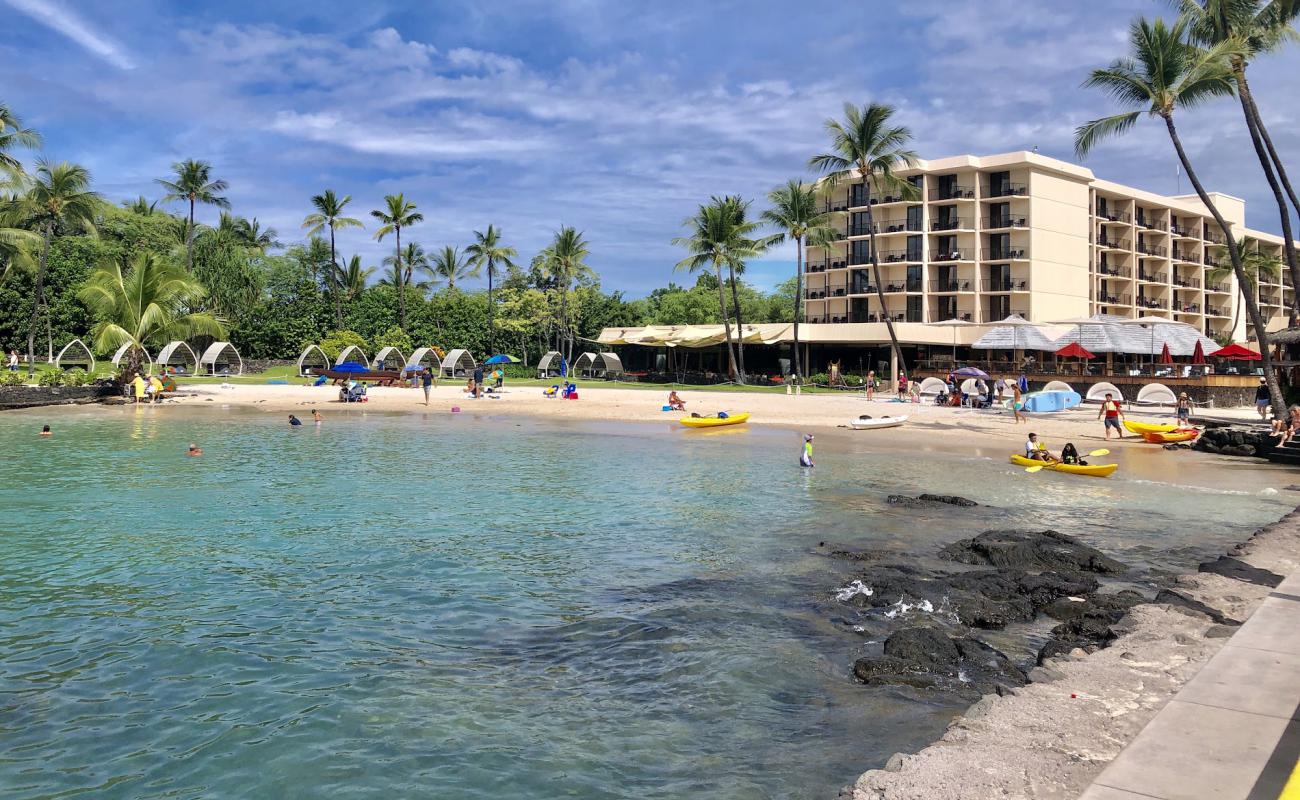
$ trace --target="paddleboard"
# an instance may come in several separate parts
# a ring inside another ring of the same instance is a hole
[[[1033,413],[1045,413],[1062,411],[1078,406],[1082,400],[1081,396],[1075,391],[1039,391],[1022,396],[1023,410]]]

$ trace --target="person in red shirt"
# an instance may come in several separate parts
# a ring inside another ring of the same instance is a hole
[[[1108,441],[1113,428],[1120,439],[1124,438],[1121,424],[1123,413],[1119,403],[1114,400],[1112,393],[1107,393],[1099,413],[1099,419],[1104,418],[1104,425],[1105,436]]]

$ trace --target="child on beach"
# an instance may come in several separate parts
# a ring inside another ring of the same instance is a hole
[[[810,468],[815,467],[812,459],[813,449],[813,441],[814,437],[811,433],[804,436],[804,443],[799,462],[801,467]]]

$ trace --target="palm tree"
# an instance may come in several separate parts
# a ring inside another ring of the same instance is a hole
[[[573,282],[583,276],[591,274],[592,270],[586,263],[585,259],[591,253],[582,232],[571,226],[565,226],[555,233],[552,243],[546,250],[546,269],[552,278],[559,292],[561,305],[560,318],[560,333],[566,343],[565,348],[565,359],[571,363],[573,337],[568,315],[568,293]]]
[[[250,220],[241,218],[241,235],[247,247],[263,254],[268,250],[282,247],[281,243],[278,239],[278,231],[272,227],[262,228],[257,218],[255,217]]]
[[[875,103],[859,108],[850,103],[844,103],[845,121],[841,122],[831,119],[826,120],[825,127],[831,138],[833,152],[814,156],[809,162],[810,167],[824,173],[827,187],[834,188],[839,182],[853,179],[855,175],[863,181],[863,197],[861,202],[867,209],[865,219],[869,234],[873,280],[895,357],[901,371],[906,372],[906,365],[891,318],[886,309],[883,284],[880,275],[871,199],[872,186],[881,191],[895,194],[906,200],[920,199],[917,188],[896,174],[897,169],[914,166],[918,160],[915,152],[905,148],[913,136],[907,127],[889,124],[895,110],[891,106]]]
[[[792,178],[785,186],[775,189],[768,194],[768,199],[772,206],[761,214],[762,221],[780,230],[772,239],[773,244],[783,243],[787,237],[795,241],[797,254],[795,295],[793,323],[793,373],[796,380],[802,376],[801,359],[799,348],[799,325],[803,307],[804,244],[806,240],[811,245],[824,244],[836,237],[835,231],[830,227],[837,214],[819,211],[815,188]]]
[[[122,207],[137,215],[144,216],[152,216],[156,211],[157,201],[150,201],[142,195],[130,201],[122,201]]]
[[[1188,23],[1185,17],[1170,26],[1159,18],[1152,22],[1140,16],[1130,25],[1130,56],[1114,61],[1109,67],[1093,71],[1083,86],[1104,89],[1119,106],[1138,109],[1094,120],[1075,129],[1075,152],[1082,158],[1101,140],[1127,132],[1143,114],[1162,119],[1180,163],[1200,199],[1222,230],[1238,287],[1244,298],[1248,317],[1255,330],[1274,413],[1281,416],[1286,408],[1271,360],[1266,326],[1243,264],[1242,253],[1230,227],[1203,186],[1184,149],[1174,121],[1175,109],[1193,107],[1217,97],[1232,96],[1235,84],[1227,59],[1236,46],[1229,41],[1204,50],[1185,41]]]
[[[51,242],[57,231],[67,228],[79,228],[89,232],[94,232],[94,219],[100,203],[99,196],[89,189],[91,182],[90,174],[84,167],[66,162],[53,163],[43,160],[38,163],[35,178],[29,183],[26,193],[20,201],[21,213],[29,226],[37,231],[41,238],[28,336],[29,376],[34,369],[34,350],[35,328],[44,299],[44,286],[47,273]]]
[[[477,267],[485,267],[488,281],[488,352],[494,352],[494,315],[493,288],[498,263],[507,268],[512,268],[516,265],[511,259],[519,256],[515,248],[502,245],[500,240],[501,231],[490,224],[485,232],[474,231],[475,241],[465,249]]]
[[[211,165],[205,161],[191,160],[173,163],[174,180],[156,179],[155,182],[168,190],[162,201],[167,202],[179,200],[188,202],[189,210],[188,216],[189,226],[186,244],[187,258],[187,269],[193,271],[193,242],[195,230],[195,208],[197,203],[213,205],[223,209],[231,208],[228,199],[218,194],[228,189],[228,183],[224,180],[211,178]]]
[[[389,268],[387,275],[380,280],[380,284],[392,286],[400,296],[404,296],[409,289],[414,288],[423,293],[433,285],[428,281],[414,281],[415,274],[432,274],[432,269],[429,259],[424,249],[419,243],[409,242],[399,256],[388,256],[383,259],[383,264]]]
[[[427,269],[435,286],[445,283],[449,290],[454,290],[457,280],[462,281],[479,276],[479,269],[472,255],[467,251],[462,253],[459,249],[453,246],[445,246],[436,253]]]
[[[206,294],[202,285],[187,272],[152,253],[142,252],[133,257],[128,272],[116,261],[101,266],[93,272],[78,296],[97,321],[92,333],[96,350],[109,351],[132,343],[126,375],[132,375],[140,370],[140,351],[177,339],[182,340],[197,336],[224,337],[225,331],[220,320],[206,313],[193,313],[189,309],[196,307]]]
[[[0,103],[0,170],[22,173],[22,164],[7,152],[16,147],[35,148],[39,147],[41,143],[41,136],[35,131],[24,127],[19,117],[4,103]]]
[[[1248,62],[1257,55],[1277,49],[1287,39],[1295,36],[1289,22],[1300,12],[1300,4],[1290,0],[1272,0],[1263,3],[1254,0],[1181,0],[1182,19],[1186,21],[1190,40],[1205,47],[1224,45],[1233,49],[1227,55],[1245,121],[1256,155],[1279,210],[1286,260],[1294,285],[1300,286],[1300,268],[1292,236],[1291,215],[1283,189],[1284,184],[1293,204],[1300,210],[1296,195],[1269,139],[1266,144],[1267,131],[1253,99],[1246,76]],[[1291,326],[1297,325],[1297,308],[1294,302],[1289,310]]]
[[[401,229],[423,221],[423,215],[416,211],[416,205],[408,201],[400,194],[385,196],[385,208],[370,211],[371,215],[382,224],[376,232],[375,239],[381,242],[388,233],[394,233],[396,238],[396,249],[395,276],[401,277]],[[406,330],[405,280],[398,288],[400,326]],[[410,270],[404,273],[409,280]]]
[[[345,208],[352,198],[348,195],[338,198],[332,189],[327,189],[322,193],[312,197],[311,202],[317,210],[303,219],[302,227],[312,236],[319,235],[325,228],[329,229],[330,255],[330,275],[338,271],[335,236],[336,229],[351,227],[365,228],[360,220],[342,215]],[[342,324],[341,301],[337,293],[333,293],[337,320]]]
[[[353,255],[348,261],[345,267],[339,268],[334,276],[333,281],[340,291],[346,301],[351,302],[365,290],[367,281],[375,271],[375,267],[363,267],[360,255]],[[340,318],[340,328],[342,323]]]
[[[758,227],[757,223],[745,221],[744,216],[748,203],[735,196],[721,197],[714,196],[707,205],[700,206],[695,215],[682,223],[692,229],[690,236],[674,238],[673,244],[687,249],[689,255],[674,267],[691,271],[712,267],[718,284],[720,310],[728,351],[729,364],[738,384],[745,384],[743,361],[737,359],[737,349],[733,344],[729,316],[727,312],[722,270],[725,265],[730,272],[733,283],[733,304],[739,313],[739,303],[734,293],[735,269],[743,267],[744,259],[755,256],[766,248],[771,239],[757,240],[751,237]]]
[[[1256,291],[1260,277],[1276,280],[1281,273],[1281,261],[1259,249],[1259,241],[1251,237],[1244,237],[1240,243],[1242,264],[1247,284],[1251,293]],[[1211,282],[1221,282],[1234,275],[1234,270],[1231,264],[1210,268],[1206,273],[1207,280]],[[1232,328],[1235,330],[1239,321],[1242,298],[1240,294],[1235,302]]]

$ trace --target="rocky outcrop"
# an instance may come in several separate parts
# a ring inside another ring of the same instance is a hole
[[[1135,606],[1148,601],[1143,595],[1126,589],[1117,593],[1098,593],[1083,597],[1073,596],[1057,600],[1042,609],[1045,614],[1061,622],[1052,629],[1052,639],[1039,650],[1036,662],[1041,665],[1050,658],[1068,653],[1078,647],[1088,652],[1107,645],[1119,635],[1114,626]]]
[[[1198,572],[1215,574],[1229,578],[1268,587],[1277,587],[1282,581],[1284,577],[1268,570],[1258,568],[1232,557],[1226,556],[1221,556],[1214,561],[1204,562],[1198,566]]]
[[[95,402],[103,398],[110,397],[118,393],[115,387],[97,385],[77,387],[46,387],[21,385],[19,386],[0,386],[0,410],[4,410],[57,405]]]
[[[1117,574],[1127,571],[1126,565],[1065,534],[1050,530],[1038,532],[1017,530],[986,531],[973,538],[952,543],[942,548],[938,554],[943,558],[961,563],[984,566],[988,565],[1002,569],[1037,570],[1053,570],[1107,574]]]
[[[1023,686],[1027,681],[1025,674],[1004,655],[980,640],[969,637],[953,637],[933,628],[906,628],[891,634],[883,646],[883,655],[860,658],[854,663],[854,676],[868,685],[897,684],[926,688],[944,688],[974,697],[1001,689]]]
[[[915,497],[903,495],[889,495],[886,499],[888,504],[909,507],[924,507],[941,504],[959,507],[978,507],[979,503],[960,496],[950,495],[940,495],[924,493]]]
[[[1193,445],[1196,450],[1217,454],[1237,456],[1266,456],[1274,447],[1278,439],[1268,432],[1257,428],[1227,427],[1205,429]]]

